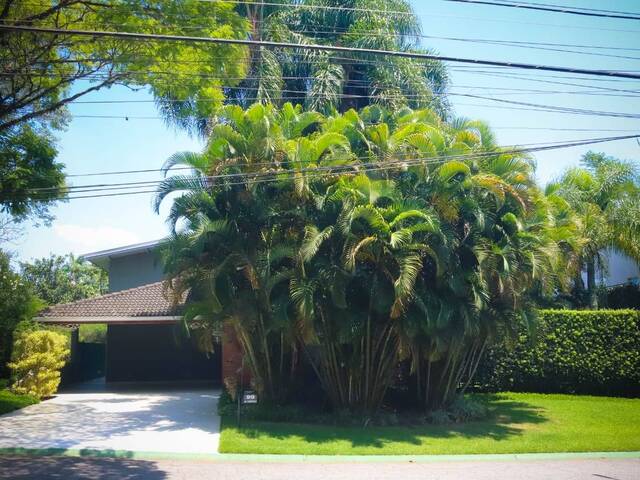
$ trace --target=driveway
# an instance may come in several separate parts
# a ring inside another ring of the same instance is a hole
[[[164,452],[202,454],[217,454],[219,439],[220,420],[217,414],[218,390],[196,390],[182,391],[164,390],[149,392],[137,392],[61,393],[54,398],[0,417],[0,448],[30,448],[91,449],[142,452]]]

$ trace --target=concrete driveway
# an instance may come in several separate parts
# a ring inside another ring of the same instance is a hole
[[[90,449],[141,452],[162,452],[204,454],[217,454],[219,439],[220,420],[217,414],[218,390],[194,390],[184,391],[164,390],[149,392],[137,392],[61,393],[54,398],[0,417],[0,448],[31,448]]]

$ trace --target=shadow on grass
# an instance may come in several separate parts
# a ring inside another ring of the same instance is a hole
[[[548,419],[543,409],[525,402],[513,400],[504,395],[483,395],[489,411],[488,419],[465,423],[438,425],[424,424],[412,426],[366,427],[345,427],[294,423],[248,422],[240,430],[247,438],[258,439],[265,437],[286,440],[295,437],[314,443],[323,443],[337,441],[349,441],[353,447],[367,447],[382,448],[387,442],[398,442],[416,445],[422,445],[425,439],[434,439],[459,438],[505,440],[514,436],[521,435],[528,425],[545,423]],[[230,417],[224,420],[225,426],[234,427],[235,423]]]

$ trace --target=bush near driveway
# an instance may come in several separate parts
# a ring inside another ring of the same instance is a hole
[[[64,365],[69,355],[68,340],[64,335],[52,331],[42,330],[22,332],[17,338],[14,345],[12,360],[9,366],[13,373],[15,380],[13,387],[14,393],[34,395],[38,398],[49,397],[56,393],[61,377],[60,371]]]
[[[37,397],[30,395],[23,395],[17,394],[8,390],[0,390],[0,415],[34,404],[39,403],[39,399]]]
[[[481,389],[492,391],[513,391],[573,393],[630,396],[640,396],[640,312],[636,310],[603,310],[591,311],[545,310],[540,312],[538,326],[534,332],[521,331],[514,346],[503,344],[489,351],[479,369],[476,385]]]

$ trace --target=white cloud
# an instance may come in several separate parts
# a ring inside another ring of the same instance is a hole
[[[55,234],[66,242],[70,248],[66,250],[84,253],[100,250],[118,247],[141,242],[140,238],[137,234],[123,229],[106,226],[91,227],[69,224],[55,224],[53,227]]]

